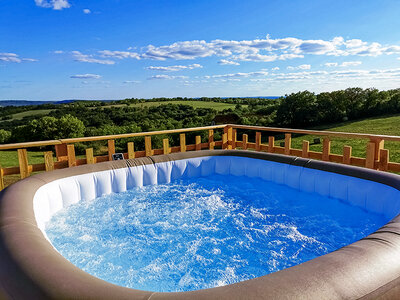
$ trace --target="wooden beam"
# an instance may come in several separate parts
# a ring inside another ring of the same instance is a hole
[[[29,170],[28,158],[27,151],[26,149],[19,149],[17,150],[19,163],[20,175],[21,179],[28,177],[30,175]]]
[[[309,141],[305,140],[303,140],[302,145],[302,157],[305,158],[309,158]]]
[[[135,158],[134,143],[135,142],[128,142],[127,145],[128,155],[128,159],[132,159]]]
[[[195,141],[196,149],[195,147],[196,151],[202,150],[201,149],[201,136],[197,136],[195,137]]]
[[[290,155],[291,145],[291,134],[289,133],[285,133],[285,139],[284,154],[286,155]]]
[[[186,137],[185,133],[181,133],[183,134],[180,134],[180,152],[186,152]]]
[[[115,154],[115,140],[111,139],[113,140],[108,140],[108,155],[109,161],[112,161],[113,159],[113,154]]]
[[[389,157],[389,150],[387,149],[380,149],[379,167],[379,170],[384,171],[388,171]]]
[[[74,144],[69,144],[67,145],[68,159],[68,167],[71,167],[76,166],[76,158],[75,153]]]
[[[95,159],[93,153],[93,148],[87,148],[86,150],[85,148],[86,156],[86,163],[89,164],[93,164],[95,163]]]
[[[351,164],[352,152],[352,147],[350,146],[344,146],[343,149],[343,163],[345,164],[349,164],[349,165]]]
[[[45,169],[46,171],[50,171],[54,170],[54,166],[53,153],[52,151],[46,151],[48,152],[44,152]]]
[[[4,171],[2,167],[0,167],[0,190],[3,190],[5,186],[4,185]]]
[[[145,136],[145,154],[146,156],[150,156],[153,155],[152,147],[151,142],[151,136]]]
[[[369,142],[367,145],[366,161],[365,166],[367,168],[374,169],[375,161],[375,143],[373,142]]]
[[[261,145],[261,132],[256,132],[255,141],[255,149],[256,151],[260,151]]]
[[[375,160],[379,160],[380,158],[380,152],[383,148],[384,150],[384,140],[382,139],[373,139],[370,141],[375,143]]]
[[[214,138],[214,130],[212,129],[211,128],[208,132],[208,138],[209,150],[214,150],[215,145]]]
[[[243,134],[242,137],[243,141],[242,144],[242,148],[243,150],[247,150],[248,142],[248,136],[247,134]]]
[[[233,136],[232,145],[232,149],[236,149],[237,137],[237,130],[235,129],[233,129]]]
[[[331,142],[329,138],[324,138],[323,141],[322,158],[323,161],[329,161],[330,154]]]
[[[274,152],[274,148],[275,140],[274,136],[269,136],[268,139],[268,152],[272,153]]]
[[[163,139],[163,154],[168,154],[170,153],[169,142],[168,138],[164,138],[166,139]]]

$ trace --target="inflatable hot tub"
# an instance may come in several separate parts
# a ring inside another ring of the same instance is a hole
[[[400,177],[396,175],[350,166],[266,153],[234,150],[214,150],[172,154],[87,165],[39,174],[13,184],[0,194],[0,296],[9,299],[378,299],[398,299],[400,295],[400,189]],[[280,271],[256,278],[220,287],[186,292],[157,292],[137,290],[114,285],[90,275],[75,266],[58,253],[49,241],[44,230],[46,224],[55,213],[68,206],[81,200],[90,200],[102,195],[129,190],[137,186],[161,184],[182,178],[208,176],[213,174],[254,177],[284,185],[302,191],[332,197],[371,212],[383,215],[389,222],[375,232],[356,242],[330,253]]]

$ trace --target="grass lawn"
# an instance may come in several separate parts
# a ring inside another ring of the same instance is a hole
[[[20,120],[24,118],[22,117],[29,116],[44,116],[49,114],[53,109],[43,109],[39,110],[31,110],[18,113],[12,115],[12,120]]]

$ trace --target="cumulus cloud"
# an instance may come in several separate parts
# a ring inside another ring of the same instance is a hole
[[[96,74],[76,74],[78,75],[74,75],[70,76],[70,78],[77,79],[97,79],[101,78],[101,76]]]
[[[20,55],[13,53],[0,53],[0,61],[15,63],[20,63],[24,61],[34,62],[38,61],[37,59],[27,58],[22,58],[18,56]]]
[[[215,78],[242,78],[251,77],[264,76],[268,75],[268,72],[263,70],[259,71],[251,72],[242,72],[226,74],[210,75],[205,76],[206,79]]]
[[[280,70],[280,68],[279,67],[275,67],[270,70],[275,71]]]
[[[225,59],[221,59],[218,63],[218,64],[223,65],[239,65],[241,64],[235,61]]]
[[[292,70],[307,70],[311,69],[311,65],[307,64],[303,64],[295,67],[291,66],[288,66],[287,69]]]
[[[74,55],[74,60],[80,62],[95,63],[100,64],[111,65],[115,64],[115,62],[111,60],[99,59],[95,58],[91,55],[87,55],[82,53],[78,51],[72,51],[73,57]]]
[[[132,80],[128,80],[123,82],[125,84],[137,84],[141,82],[142,81]]]
[[[36,5],[40,7],[47,8],[51,8],[55,10],[61,10],[65,8],[69,8],[71,6],[68,1],[69,0],[35,0]]]
[[[91,12],[91,10],[89,9],[83,9],[83,13],[86,14],[90,14]]]
[[[330,62],[323,64],[327,67],[337,67],[338,65],[338,63],[334,62]]]
[[[145,69],[151,70],[162,71],[172,72],[179,71],[183,70],[188,69],[202,68],[202,65],[198,64],[192,64],[190,65],[183,65],[165,66],[150,66]]]
[[[140,55],[138,53],[126,51],[117,51],[103,50],[99,52],[102,57],[109,57],[117,59],[122,59],[129,58],[140,59]]]
[[[179,76],[163,75],[155,75],[150,77],[147,79],[152,80],[158,80],[156,79],[162,80],[166,80],[181,79],[185,79],[189,77],[185,76]]]

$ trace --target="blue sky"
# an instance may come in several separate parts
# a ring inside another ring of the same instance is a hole
[[[357,86],[383,89],[400,88],[400,4],[398,0],[363,1],[321,0],[262,1],[210,0],[197,1],[113,0],[0,0],[0,99],[58,100],[63,99],[109,99],[165,97],[238,96],[257,96],[280,95],[301,90],[320,92]]]

